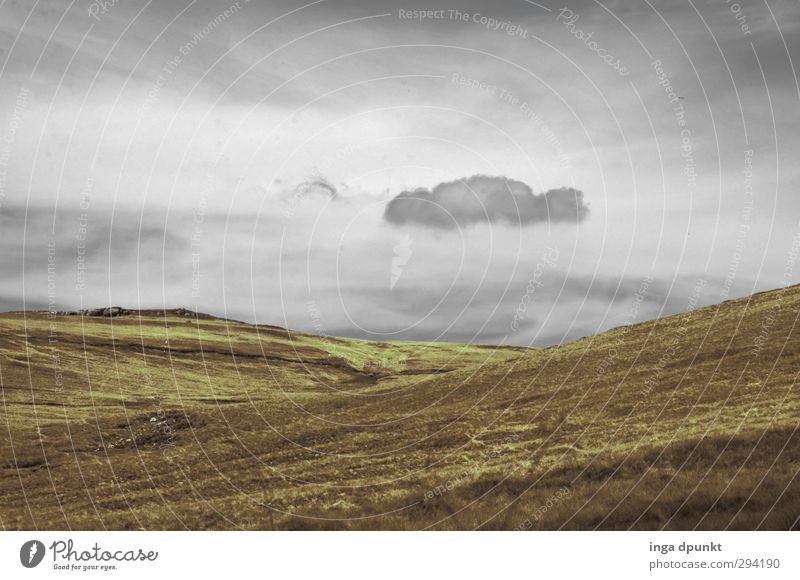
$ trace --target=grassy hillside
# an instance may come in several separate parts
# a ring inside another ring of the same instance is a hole
[[[794,287],[624,328],[559,347],[532,349],[425,343],[382,343],[322,337],[173,311],[144,311],[115,317],[10,313],[0,315],[0,526],[5,529],[559,529],[629,528],[650,529],[785,529],[800,526],[800,399],[796,380],[800,367],[800,289]]]

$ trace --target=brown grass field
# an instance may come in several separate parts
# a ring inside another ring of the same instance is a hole
[[[800,369],[800,287],[791,287],[611,331],[561,346],[542,349],[400,342],[384,343],[323,337],[174,311],[141,311],[113,318],[33,312],[0,314],[0,529],[460,529],[798,529],[800,525],[800,403],[797,380]]]

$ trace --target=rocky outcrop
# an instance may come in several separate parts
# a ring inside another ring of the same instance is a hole
[[[80,311],[79,313],[86,316],[107,317],[114,317],[133,313],[133,311],[124,309],[120,307],[116,306],[115,307],[101,308]]]

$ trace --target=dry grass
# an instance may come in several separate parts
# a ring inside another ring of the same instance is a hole
[[[800,513],[800,403],[796,383],[800,357],[797,323],[800,289],[794,287],[613,331],[556,348],[528,349],[416,343],[380,343],[319,337],[211,318],[149,312],[113,318],[11,313],[0,315],[0,527],[7,529],[597,529],[798,529]]]

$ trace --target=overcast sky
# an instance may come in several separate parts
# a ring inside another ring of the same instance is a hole
[[[800,228],[800,87],[794,65],[800,63],[800,8],[795,0],[742,2],[678,0],[400,3],[384,1],[252,2],[159,1],[4,1],[0,12],[0,309],[95,306],[190,307],[220,315],[320,333],[383,339],[425,339],[547,345],[609,328],[800,281],[800,265],[795,265]],[[47,285],[49,243],[55,282]]]

